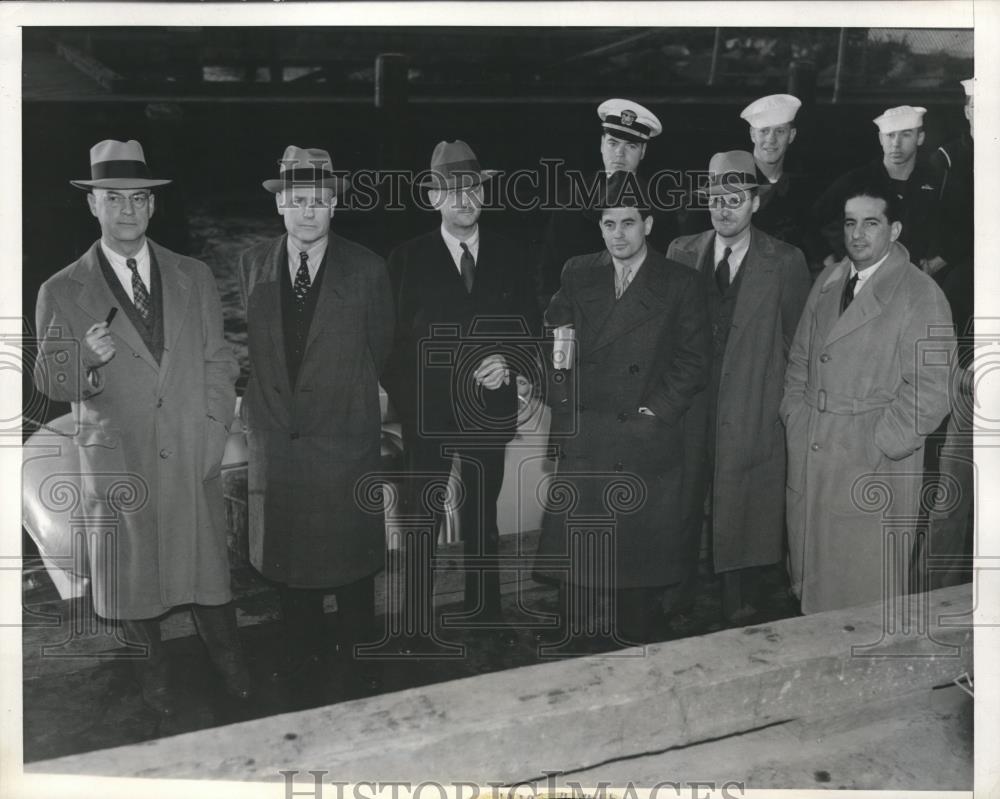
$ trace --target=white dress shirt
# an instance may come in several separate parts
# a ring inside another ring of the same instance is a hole
[[[854,289],[855,298],[865,286],[875,272],[889,256],[888,251],[880,260],[860,272],[852,262],[851,270],[849,278],[857,275],[858,279]]]
[[[111,267],[129,298],[134,304],[134,298],[132,284],[132,272],[127,265],[127,258],[109,248],[102,239],[100,245],[103,252]],[[142,248],[134,257],[137,263],[137,270],[148,292],[151,297],[150,257],[149,253],[148,242],[144,242]]]
[[[479,230],[477,225],[472,235],[467,239],[463,241],[454,236],[445,229],[442,224],[441,231],[442,237],[453,259],[457,271],[461,274],[461,268],[460,263],[463,252],[461,245],[464,243],[469,250],[473,257],[474,261],[478,264],[479,237]]]
[[[310,284],[315,282],[316,276],[324,258],[329,238],[325,237],[312,245],[306,252],[308,257],[307,266],[310,278]],[[289,274],[293,285],[300,265],[300,251],[288,238],[287,245]]]
[[[751,237],[751,231],[749,225],[745,230],[743,236],[736,242],[731,244],[727,244],[723,242],[720,236],[715,235],[715,255],[714,264],[717,267],[721,260],[727,247],[731,249],[731,253],[729,257],[730,271],[730,282],[734,281],[741,265],[748,251]]]

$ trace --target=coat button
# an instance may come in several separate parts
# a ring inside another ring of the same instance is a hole
[[[615,463],[614,467],[614,471],[618,472],[622,472],[624,468],[622,463],[623,462],[619,461]]]
[[[157,409],[163,406],[163,400],[162,398],[158,398],[156,405]]]
[[[820,362],[825,363],[829,362],[831,358],[830,354],[824,353],[820,356]]]
[[[821,447],[818,443],[813,443],[811,446],[811,450],[814,451],[819,451]]]
[[[627,413],[623,412],[617,416],[617,420],[622,423],[626,421],[628,416]]]
[[[640,370],[640,368],[638,364],[631,364],[629,367],[629,373],[632,374],[638,374]]]
[[[160,450],[159,455],[162,459],[166,459],[171,455],[171,451],[165,448]]]

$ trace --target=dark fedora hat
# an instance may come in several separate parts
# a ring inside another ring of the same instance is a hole
[[[169,184],[172,180],[152,178],[146,163],[142,147],[138,141],[132,140],[125,142],[114,140],[103,140],[90,149],[91,179],[70,180],[71,185],[86,190],[97,188],[131,189],[148,188]]]
[[[471,147],[463,141],[457,139],[453,142],[441,141],[436,145],[431,158],[430,174],[420,183],[421,187],[443,190],[458,188],[470,188],[476,186],[498,174],[498,170],[483,170]]]
[[[267,191],[274,193],[295,187],[330,188],[338,196],[346,192],[349,184],[345,174],[334,174],[331,155],[325,150],[317,148],[302,148],[289,144],[279,162],[279,178],[264,180],[262,184]]]

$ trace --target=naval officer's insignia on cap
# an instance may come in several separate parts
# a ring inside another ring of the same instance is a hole
[[[625,140],[640,143],[647,142],[661,133],[662,126],[658,118],[650,110],[631,100],[615,98],[604,101],[598,108],[598,114],[605,132]]]

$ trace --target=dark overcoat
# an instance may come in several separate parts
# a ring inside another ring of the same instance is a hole
[[[329,588],[348,584],[375,573],[385,564],[384,514],[377,496],[365,490],[358,481],[380,469],[381,419],[378,380],[391,345],[393,325],[392,300],[384,260],[364,247],[332,234],[328,243],[318,295],[295,385],[291,385],[286,361],[281,310],[282,280],[288,280],[286,235],[257,245],[240,255],[239,271],[247,318],[250,376],[243,402],[249,452],[248,497],[250,554],[252,563],[265,577],[300,588]]]
[[[800,596],[803,613],[812,613],[874,602],[907,591],[906,570],[918,515],[923,474],[923,446],[926,435],[935,430],[949,410],[949,378],[956,350],[947,300],[933,280],[910,263],[906,248],[895,242],[888,256],[841,315],[841,296],[852,265],[846,259],[825,269],[814,284],[791,348],[781,412],[787,429],[788,462],[787,495],[790,570],[793,590]]]
[[[785,514],[784,492],[786,463],[784,431],[778,411],[782,399],[787,355],[812,282],[802,251],[752,227],[749,249],[740,270],[740,287],[721,363],[716,416],[708,422],[714,425],[715,452],[712,479],[713,559],[716,572],[776,563],[783,557]],[[700,272],[707,259],[714,261],[715,230],[674,240],[667,256]]]
[[[148,242],[162,285],[163,350],[158,363],[127,313],[118,313],[109,329],[116,351],[112,360],[97,370],[98,384],[88,382],[80,358],[80,344],[88,329],[119,304],[101,270],[98,241],[82,257],[43,283],[37,301],[37,328],[41,340],[34,380],[40,391],[55,400],[71,402],[76,425],[73,443],[80,448],[82,518],[89,519],[87,548],[95,609],[103,617],[133,619],[157,617],[175,606],[192,602],[214,606],[231,599],[220,466],[235,403],[236,358],[224,340],[220,299],[212,273],[205,264]]]
[[[688,407],[707,383],[710,372],[711,346],[704,292],[693,271],[651,250],[621,300],[614,299],[614,264],[606,251],[570,259],[563,272],[561,286],[546,310],[547,325],[574,325],[577,340],[575,420],[562,442],[562,454],[543,522],[537,571],[546,576],[558,576],[551,568],[577,550],[577,536],[595,530],[607,532],[605,558],[594,571],[577,560],[569,581],[591,585],[613,579],[615,588],[663,586],[681,580],[692,565],[683,544],[689,498],[685,496],[689,475],[687,460],[699,437],[686,430]],[[654,411],[655,417],[637,413],[642,405]]]
[[[407,446],[413,446],[415,437],[433,441],[503,445],[514,437],[517,424],[517,400],[514,374],[523,374],[536,383],[542,383],[540,340],[541,315],[537,307],[529,263],[522,247],[480,224],[479,254],[471,294],[466,289],[439,227],[399,245],[388,257],[397,313],[394,345],[383,382],[402,421]],[[509,383],[494,390],[474,389],[472,374],[486,356],[503,354],[513,375]]]

